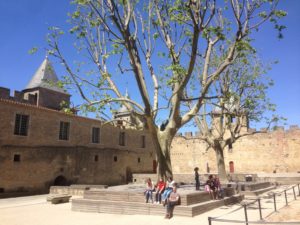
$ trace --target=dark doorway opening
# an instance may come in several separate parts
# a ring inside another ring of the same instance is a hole
[[[68,183],[67,179],[63,176],[59,176],[55,178],[54,182],[54,186],[67,186],[68,184]]]
[[[126,181],[127,185],[128,183],[132,183],[133,179],[132,172],[130,167],[127,167],[126,170]]]
[[[157,171],[157,161],[155,160],[153,160],[153,173],[156,173]]]

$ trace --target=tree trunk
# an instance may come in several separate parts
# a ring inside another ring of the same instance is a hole
[[[158,180],[161,176],[164,179],[168,178],[173,176],[172,169],[170,151],[171,144],[173,139],[174,135],[171,135],[170,132],[165,132],[158,131],[154,133],[152,133],[152,135],[155,148],[158,163],[157,166],[157,172]]]
[[[216,155],[218,171],[218,174],[220,181],[224,183],[224,182],[228,181],[225,166],[224,157],[223,153],[223,149],[220,144],[217,144],[213,146]]]

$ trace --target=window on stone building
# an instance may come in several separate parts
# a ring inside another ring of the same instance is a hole
[[[117,162],[118,160],[117,156],[114,156],[114,162]]]
[[[119,145],[124,146],[125,146],[125,132],[120,132],[119,137]]]
[[[100,128],[94,127],[92,129],[92,143],[100,143]]]
[[[146,146],[146,138],[143,134],[141,137],[141,148],[145,148]]]
[[[28,117],[28,115],[16,114],[15,122],[15,126],[14,133],[16,135],[27,136],[28,132],[29,115]]]
[[[13,161],[16,162],[20,162],[21,160],[21,155],[19,154],[14,154],[14,156]]]
[[[140,157],[138,157],[138,163],[142,162],[141,161]]]
[[[99,159],[98,155],[95,155],[94,157],[94,161],[97,162],[98,162],[98,158]]]
[[[60,124],[59,139],[62,140],[68,140],[69,138],[69,133],[70,123],[68,122],[62,122],[61,120]]]

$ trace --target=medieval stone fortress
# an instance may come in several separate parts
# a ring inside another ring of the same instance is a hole
[[[51,185],[88,184],[104,184],[109,185],[133,182],[133,173],[153,173],[156,169],[156,163],[153,145],[147,132],[132,129],[121,122],[114,125],[104,124],[99,120],[61,112],[61,102],[70,102],[70,95],[60,88],[52,84],[58,81],[57,77],[50,61],[46,58],[36,72],[27,86],[21,92],[15,91],[14,96],[10,96],[10,90],[1,86],[0,90],[1,118],[0,128],[1,159],[0,168],[6,173],[1,173],[0,189],[2,194],[13,192],[47,192]],[[257,134],[242,138],[225,151],[226,169],[231,175],[252,173],[256,174],[299,173],[300,147],[300,130],[298,126],[291,126],[289,130],[285,130],[281,127],[269,132]],[[181,174],[184,180],[193,179],[190,175],[195,167],[199,167],[200,174],[217,173],[214,151],[207,149],[206,144],[195,134],[188,132],[183,135],[179,134],[172,143],[171,154],[174,174]],[[130,114],[123,107],[116,113],[115,117],[130,120]],[[254,132],[248,128],[244,132]]]
[[[123,106],[114,115],[116,122],[112,123],[105,123],[98,119],[79,116],[75,113],[66,113],[62,111],[62,102],[70,103],[70,95],[54,84],[58,81],[55,70],[47,57],[42,63],[24,90],[15,91],[12,97],[9,88],[0,87],[0,167],[2,171],[0,178],[0,197],[7,197],[50,192],[52,197],[47,198],[54,203],[68,202],[72,196],[81,196],[72,200],[72,211],[131,214],[142,214],[159,215],[164,213],[164,209],[158,205],[145,205],[141,185],[148,176],[156,180],[156,169],[157,165],[154,146],[150,136],[146,131],[135,129],[127,124],[132,124],[130,113]],[[209,193],[203,192],[194,193],[186,184],[193,184],[194,180],[193,173],[194,168],[198,166],[202,184],[206,180],[209,174],[217,174],[217,167],[214,151],[209,149],[198,133],[186,132],[183,136],[180,132],[172,142],[171,155],[174,178],[183,185],[180,190],[181,198],[181,206],[176,207],[175,214],[181,216],[195,216],[224,204],[239,202],[243,199],[243,195],[235,193],[256,194],[274,189],[274,184],[294,184],[300,181],[299,166],[300,130],[298,126],[291,126],[287,131],[280,127],[274,130],[247,136],[237,141],[224,152],[225,163],[229,181],[234,182],[227,187],[224,187],[225,200],[210,203]],[[253,132],[245,121],[243,132]],[[251,176],[251,182],[243,184],[246,176]],[[219,119],[216,114],[213,123],[217,123]],[[241,186],[236,186],[235,181],[242,182]],[[129,186],[117,186],[123,184],[129,184]]]

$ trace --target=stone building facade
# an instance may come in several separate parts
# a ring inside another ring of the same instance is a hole
[[[156,164],[155,151],[151,138],[146,131],[126,129],[131,122],[130,114],[123,106],[114,117],[117,121],[116,125],[104,124],[100,120],[87,118],[61,112],[62,102],[67,104],[70,100],[70,95],[54,83],[59,81],[47,57],[23,91],[15,91],[12,97],[9,89],[0,86],[0,193],[19,192],[27,191],[32,192],[47,192],[51,185],[86,184],[104,184],[108,185],[123,184],[132,181],[132,173],[152,173],[156,171]],[[298,126],[291,126],[289,130],[278,129],[271,132],[255,134],[240,139],[229,149],[225,149],[224,155],[227,173],[273,173],[300,172],[300,130]],[[199,136],[187,133],[183,136],[179,135],[174,138],[171,148],[171,159],[174,174],[192,174],[195,167],[199,167],[200,173],[217,173],[216,159],[214,151],[207,148],[206,143]],[[252,132],[246,126],[244,132]],[[123,124],[121,120],[129,122]]]
[[[273,131],[265,133],[258,133],[241,138],[235,143],[233,145],[231,149],[227,147],[224,152],[225,164],[227,173],[296,173],[300,172],[300,127],[293,125],[287,131],[280,127]],[[215,152],[212,148],[207,149],[207,145],[198,135],[194,135],[190,132],[186,132],[185,135],[174,138],[171,149],[171,154],[173,173],[193,173],[194,167],[199,167],[199,173],[217,173],[217,168]],[[252,132],[250,128],[248,132]]]
[[[48,191],[51,185],[86,184],[123,184],[132,180],[132,173],[148,173],[153,172],[153,165],[156,164],[152,141],[146,132],[103,124],[100,120],[87,118],[59,111],[61,101],[68,101],[69,95],[60,90],[43,85],[49,64],[44,62],[34,77],[38,77],[35,81],[35,87],[29,86],[21,92],[15,92],[15,96],[10,96],[10,89],[0,88],[0,192],[22,192],[26,191],[33,192],[37,191],[44,192]]]

